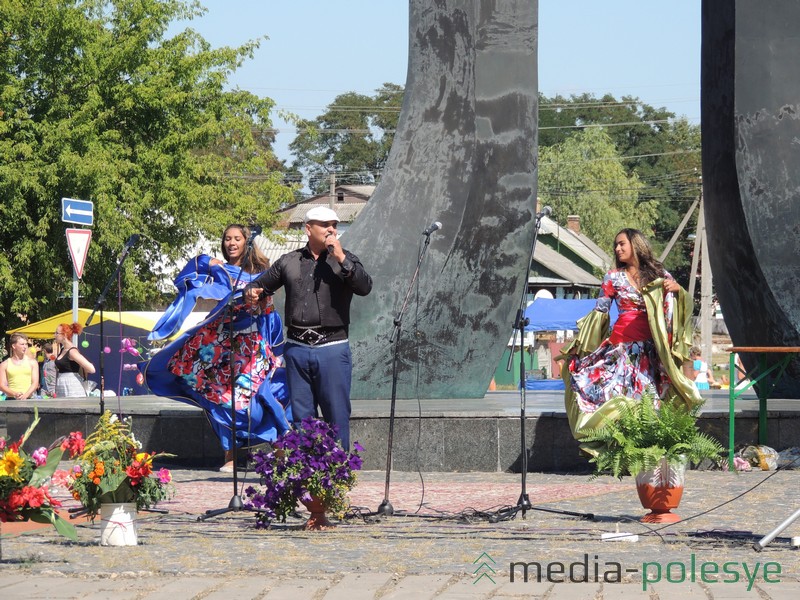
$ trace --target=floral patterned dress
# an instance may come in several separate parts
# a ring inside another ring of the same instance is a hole
[[[258,275],[245,273],[233,265],[212,265],[210,257],[203,255],[188,263],[174,282],[180,292],[148,338],[152,340],[167,339],[175,334],[195,305],[198,298],[217,299],[218,303],[202,322],[180,334],[148,361],[138,364],[152,393],[203,408],[224,449],[231,450],[231,405],[232,393],[235,404],[237,448],[271,441],[290,428],[291,416],[285,382],[285,369],[282,365],[283,329],[280,317],[270,304],[254,308],[242,302],[240,291]],[[232,385],[232,367],[235,377]]]
[[[641,293],[629,280],[624,269],[614,269],[605,275],[595,310],[606,313],[610,309],[612,301],[616,301],[619,312],[619,317],[613,328],[611,335],[594,351],[582,358],[573,358],[569,365],[571,386],[577,397],[578,408],[585,413],[592,413],[609,400],[619,395],[639,400],[647,388],[652,389],[657,400],[667,391],[670,381],[661,363],[648,325],[644,299]],[[666,294],[664,307],[668,338],[671,344],[673,300],[672,294]],[[664,277],[671,278],[666,272]]]

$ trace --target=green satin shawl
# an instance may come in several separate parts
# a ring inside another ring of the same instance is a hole
[[[693,301],[682,287],[676,295],[673,310],[673,331],[672,344],[668,343],[666,319],[663,308],[664,297],[663,279],[659,278],[645,286],[641,291],[645,303],[648,321],[658,355],[672,384],[665,397],[686,403],[688,409],[704,402],[693,382],[684,375],[682,368],[684,362],[689,359],[693,331],[691,321]],[[594,310],[578,321],[578,333],[571,343],[562,350],[562,358],[567,358],[562,365],[562,378],[565,384],[565,406],[570,427],[574,437],[580,441],[589,430],[603,426],[606,421],[618,418],[621,407],[637,400],[620,396],[609,400],[592,413],[584,413],[579,408],[576,395],[571,388],[568,355],[575,354],[582,357],[598,348],[609,335],[610,318],[608,314]],[[598,445],[586,443],[580,447],[589,454],[597,455]]]

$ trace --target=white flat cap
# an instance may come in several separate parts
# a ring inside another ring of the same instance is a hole
[[[312,208],[307,211],[304,217],[304,223],[308,223],[310,221],[326,222],[333,221],[339,222],[340,220],[335,211],[325,206],[320,205]]]

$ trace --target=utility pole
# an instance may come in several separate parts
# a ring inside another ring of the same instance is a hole
[[[335,171],[331,171],[330,176],[330,180],[329,203],[329,209],[334,210],[335,205],[335,201],[336,191],[335,193],[336,182]]]
[[[704,219],[701,234],[701,292],[700,321],[701,345],[703,360],[710,368],[713,366],[712,346],[713,320],[715,318],[712,301],[712,275],[708,253],[707,230],[706,230]],[[700,215],[703,215],[703,202],[701,195],[700,210]]]
[[[701,289],[699,317],[700,343],[702,358],[710,367],[712,363],[712,330],[713,326],[712,285],[713,284],[710,263],[708,256],[708,247],[703,205],[702,193],[701,193],[699,209],[688,291],[690,297],[694,299],[694,294],[699,262],[701,278]]]

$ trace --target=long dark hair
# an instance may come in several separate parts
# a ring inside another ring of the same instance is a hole
[[[270,266],[270,261],[258,247],[254,243],[248,254],[246,263],[240,266],[246,272],[252,274],[263,272]],[[249,239],[251,232],[248,226],[239,224],[230,224],[224,229],[221,239],[221,247],[223,256],[228,263],[230,263],[230,258],[225,247],[224,241],[227,234],[231,229],[236,228],[240,230],[245,240]]]
[[[649,242],[642,232],[636,229],[628,228],[620,230],[614,237],[614,241],[621,233],[626,236],[639,263],[639,285],[643,286],[665,275],[665,270],[662,263],[655,259]],[[628,265],[624,262],[620,261],[615,253],[615,262],[618,269]]]

